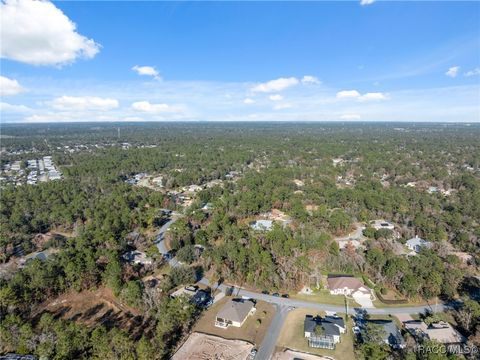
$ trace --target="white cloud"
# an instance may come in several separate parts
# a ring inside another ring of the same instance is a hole
[[[161,78],[158,71],[154,68],[156,67],[146,66],[140,66],[136,65],[131,69],[134,71],[139,75],[146,76],[151,76],[155,79],[157,80],[161,80]]]
[[[344,114],[340,116],[340,119],[345,120],[360,120],[361,118],[362,117],[358,114]]]
[[[476,68],[474,69],[469,71],[465,73],[465,76],[469,77],[473,76],[477,76],[480,75],[480,68]]]
[[[301,80],[302,84],[307,85],[316,85],[321,83],[321,82],[317,77],[309,75],[305,75]]]
[[[457,76],[460,69],[460,67],[458,66],[453,66],[452,68],[451,66],[445,74],[447,76],[452,77],[450,78],[455,78]]]
[[[273,108],[275,110],[279,110],[288,109],[293,107],[293,104],[289,103],[280,103],[276,104]]]
[[[374,3],[377,0],[360,0],[360,4],[364,6],[366,5],[370,5]]]
[[[258,84],[251,89],[254,92],[274,92],[281,91],[288,88],[296,85],[300,83],[298,79],[294,77],[289,77],[291,78],[281,78]]]
[[[99,52],[100,46],[95,41],[80,34],[76,31],[76,25],[59,9],[53,3],[46,1],[18,0],[6,0],[1,2],[0,9],[2,14],[1,49],[0,57],[34,65],[62,65],[74,62],[78,58],[92,58]]]
[[[169,105],[165,103],[161,103],[155,104],[148,101],[140,101],[138,102],[134,102],[131,106],[133,110],[146,113],[154,114],[171,113],[180,112],[181,110],[177,107]]]
[[[20,93],[24,90],[17,80],[8,78],[3,76],[0,76],[0,95],[3,96],[16,95]]]
[[[381,101],[386,100],[388,99],[388,95],[385,94],[380,92],[375,92],[371,93],[367,93],[359,97],[359,101]]]
[[[346,90],[338,92],[337,91],[336,98],[339,99],[355,99],[359,101],[379,101],[386,100],[388,99],[388,95],[380,92],[364,93],[363,95],[356,90]]]
[[[33,111],[32,110],[32,109],[24,105],[9,104],[9,103],[4,102],[0,102],[0,112],[22,113]]]
[[[246,104],[254,104],[255,102],[256,101],[250,98],[245,98],[247,99],[244,99],[243,103]]]
[[[283,100],[283,96],[279,94],[274,94],[276,95],[270,95],[269,98],[271,101],[279,101]]]
[[[79,110],[83,111],[92,110],[98,110],[105,111],[114,109],[118,108],[119,104],[118,100],[109,98],[94,97],[88,96],[82,96],[78,97],[70,96],[62,96],[55,99],[51,102],[52,107],[58,110]]]
[[[336,96],[338,99],[351,98],[358,98],[361,96],[359,92],[356,90],[342,90],[344,91],[337,92]]]

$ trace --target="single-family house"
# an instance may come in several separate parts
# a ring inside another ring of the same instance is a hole
[[[384,220],[375,220],[370,222],[370,226],[374,228],[375,230],[386,229],[391,230],[393,231],[395,227],[394,224]]]
[[[123,254],[123,259],[128,262],[131,263],[145,265],[149,265],[153,264],[153,260],[149,257],[143,252],[136,250],[132,250],[134,251],[129,251]]]
[[[425,240],[417,236],[413,238],[409,239],[406,243],[407,248],[408,248],[416,253],[420,252],[422,248],[430,248],[431,246],[431,242]]]
[[[253,230],[258,231],[268,231],[272,230],[273,226],[273,221],[271,220],[258,220],[251,223],[250,222],[250,226]]]
[[[328,275],[327,281],[328,287],[332,295],[351,295],[357,297],[366,297],[371,298],[372,294],[371,289],[366,286],[358,279],[354,277],[350,276],[344,276]]]
[[[254,314],[256,310],[254,302],[250,300],[242,299],[232,299],[225,304],[220,310],[217,314],[215,321],[215,326],[226,329],[230,326],[241,327],[249,316]]]
[[[461,344],[466,342],[466,338],[448,323],[443,321],[437,323],[433,323],[428,327],[423,321],[413,320],[404,322],[405,329],[417,339],[421,340],[426,339],[433,340],[440,343],[447,345],[454,344]]]
[[[373,323],[381,327],[383,330],[381,335],[383,342],[391,347],[396,349],[405,347],[405,342],[403,338],[400,330],[394,322],[390,320],[368,320],[368,322]]]
[[[323,318],[319,316],[306,315],[304,322],[304,335],[308,340],[309,347],[320,348],[334,349],[336,344],[340,342],[340,335],[346,331],[344,320],[342,318],[334,316],[327,316]]]

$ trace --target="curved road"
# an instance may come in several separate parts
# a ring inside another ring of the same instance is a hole
[[[355,314],[359,308],[348,307],[347,312],[344,306],[325,304],[287,298],[277,297],[271,295],[254,292],[238,287],[217,283],[211,284],[209,280],[205,277],[197,281],[204,285],[216,288],[226,293],[228,289],[233,288],[233,294],[239,297],[245,297],[257,300],[268,302],[275,306],[276,312],[268,331],[259,348],[256,359],[270,359],[276,346],[277,339],[279,335],[285,319],[289,311],[295,308],[306,308],[318,311],[329,311],[341,313]],[[440,304],[432,306],[400,307],[374,308],[362,309],[371,314],[377,314],[386,315],[422,313],[427,311],[442,312],[455,306],[451,304]],[[169,253],[164,242],[164,235],[168,228],[182,215],[176,215],[161,227],[155,243],[162,255]],[[170,266],[175,267],[182,265],[177,259],[173,258],[168,260]]]

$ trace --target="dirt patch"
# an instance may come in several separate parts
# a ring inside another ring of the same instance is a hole
[[[39,317],[44,313],[50,313],[55,317],[71,321],[75,321],[91,327],[98,325],[102,325],[109,329],[116,327],[126,331],[132,338],[136,339],[151,331],[152,323],[149,318],[144,318],[140,312],[118,301],[109,288],[101,288],[95,291],[70,292],[62,295],[54,299],[43,302],[34,313],[34,317]]]
[[[258,301],[256,305],[256,310],[254,314],[248,317],[243,326],[239,328],[230,326],[226,329],[219,328],[214,325],[216,316],[218,312],[231,297],[226,297],[212,306],[209,310],[205,312],[194,327],[194,331],[215,335],[228,339],[240,339],[249,342],[258,346],[262,341],[274,315],[275,311],[274,307],[266,302]]]
[[[277,352],[273,355],[272,360],[294,360],[298,359],[307,360],[331,360],[332,358],[330,357],[320,356],[306,353],[297,351],[290,350],[286,349],[288,350]]]
[[[182,360],[186,359],[193,360],[209,360],[213,359],[232,360],[243,360],[247,358],[253,346],[253,345],[245,341],[237,340],[230,340],[219,337],[195,332],[191,334],[187,340],[180,349],[176,352],[172,358],[172,360]]]

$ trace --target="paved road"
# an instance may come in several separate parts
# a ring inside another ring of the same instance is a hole
[[[260,345],[255,359],[263,360],[267,360],[271,358],[275,349],[283,324],[288,314],[293,308],[280,305],[274,305],[276,308],[276,312],[267,332],[261,344]]]
[[[160,254],[165,255],[169,253],[169,252],[165,245],[164,236],[169,227],[177,220],[181,217],[180,215],[176,214],[174,214],[160,229],[156,239],[155,242],[160,253]],[[170,266],[175,267],[182,265],[179,261],[174,258],[168,260]]]

